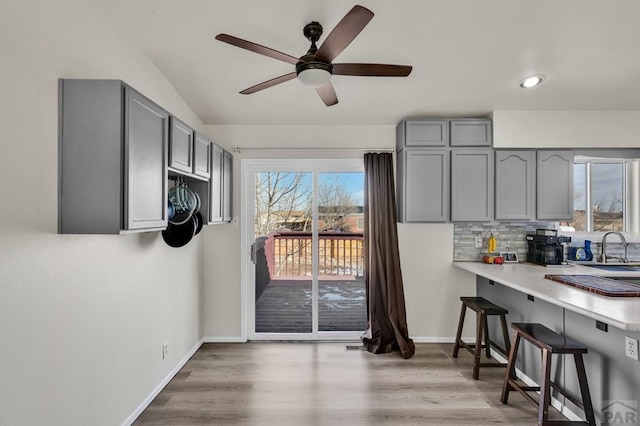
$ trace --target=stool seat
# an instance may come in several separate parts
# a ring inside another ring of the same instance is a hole
[[[538,425],[564,424],[595,426],[595,416],[590,395],[583,358],[583,354],[588,352],[588,348],[580,343],[556,332],[539,323],[513,323],[512,327],[515,332],[508,360],[502,391],[501,402],[507,405],[509,394],[513,389],[538,408]],[[541,377],[540,386],[523,386],[518,383],[515,372],[515,363],[521,338],[541,349]],[[551,380],[551,363],[553,354],[570,354],[574,357],[580,390],[581,400],[571,394]],[[585,412],[586,421],[550,421],[548,417],[551,398],[551,389],[554,389]],[[535,398],[528,393],[540,391],[539,398]]]
[[[490,351],[492,346],[507,357],[510,350],[510,342],[507,328],[506,317],[508,310],[491,302],[483,297],[460,297],[462,305],[455,342],[453,350],[453,358],[458,358],[459,347],[463,347],[473,354],[474,359],[473,378],[478,381],[480,367],[503,367],[507,364],[495,363],[484,363],[480,362],[482,349],[485,349],[487,358],[491,357]],[[468,308],[476,312],[477,319],[476,330],[476,341],[475,345],[470,345],[464,342],[461,337],[463,328],[466,311]],[[487,321],[487,316],[498,315],[500,318],[505,348],[500,347],[490,339]],[[484,339],[484,346],[482,343]]]
[[[481,312],[488,315],[497,315],[508,314],[508,310],[502,307],[497,305],[482,297],[460,297],[460,299],[468,308],[473,310],[476,312]]]
[[[582,344],[566,336],[561,335],[541,324],[537,323],[512,323],[512,328],[517,329],[520,334],[530,342],[541,349],[546,349],[552,353],[563,354],[584,353],[588,353],[588,348]]]

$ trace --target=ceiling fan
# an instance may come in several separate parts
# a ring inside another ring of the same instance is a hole
[[[260,54],[295,65],[295,71],[266,81],[241,91],[240,94],[251,94],[297,78],[304,84],[314,88],[327,107],[338,103],[337,96],[330,80],[333,75],[388,77],[407,77],[411,72],[413,67],[404,65],[356,63],[331,63],[335,58],[348,46],[370,21],[374,15],[371,11],[357,4],[345,16],[325,39],[319,49],[316,44],[323,32],[322,26],[317,22],[311,22],[304,27],[303,34],[311,42],[311,46],[306,54],[298,58],[264,46],[226,34],[218,34],[215,38],[220,41]]]

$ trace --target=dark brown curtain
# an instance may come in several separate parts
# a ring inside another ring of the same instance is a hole
[[[415,348],[413,341],[409,338],[398,247],[397,228],[397,219],[394,188],[393,157],[391,153],[366,153],[364,159],[365,178],[364,215],[364,258],[368,324],[368,328],[363,337],[363,344],[370,353],[384,353],[399,350],[404,359],[414,356]]]

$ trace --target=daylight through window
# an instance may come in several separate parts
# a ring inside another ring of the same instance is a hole
[[[593,159],[576,157],[574,164],[574,214],[573,221],[560,224],[581,232],[628,231],[628,174],[627,160],[609,159]]]

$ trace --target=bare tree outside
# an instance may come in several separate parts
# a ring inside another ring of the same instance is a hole
[[[613,231],[624,231],[624,198],[623,193],[624,189],[625,169],[624,162],[604,161],[587,161],[574,164],[574,216],[572,221],[561,222],[562,225],[570,226],[576,231],[594,231],[598,232]],[[587,194],[587,181],[590,182],[589,194]],[[587,223],[588,212],[590,212],[591,222]],[[587,207],[587,195],[592,197]],[[590,164],[590,171],[587,170],[586,164]]]
[[[322,179],[319,185],[319,205],[320,226],[321,230],[329,230],[343,232],[353,231],[353,223],[349,219],[351,215],[361,212],[361,208],[353,193],[348,190],[339,175],[333,175],[328,179]]]
[[[263,236],[272,231],[282,230],[301,231],[311,231],[312,219],[311,207],[312,199],[311,177],[308,173],[296,172],[256,172],[255,185],[256,202],[255,207],[255,237]],[[318,201],[321,231],[328,230],[347,232],[352,230],[353,226],[348,220],[350,215],[361,212],[361,208],[354,194],[348,190],[345,184],[339,175],[331,173],[326,179],[320,179]]]
[[[255,174],[255,234],[256,238],[265,235],[270,231],[281,230],[288,230],[311,231],[311,214],[312,190],[310,178],[310,174],[299,172],[262,172]]]
[[[600,200],[593,206],[593,213],[594,231],[622,231],[624,227],[623,220],[623,203],[617,192],[612,191],[608,200]]]

